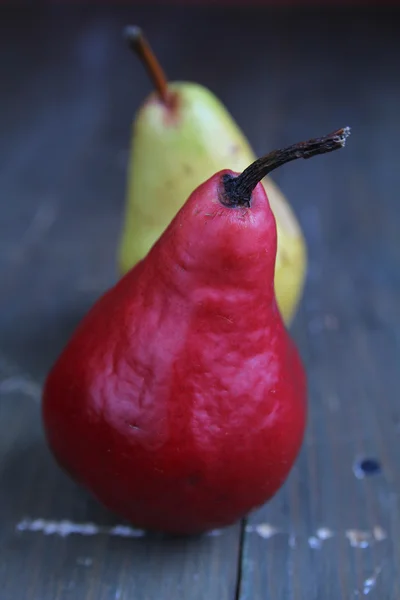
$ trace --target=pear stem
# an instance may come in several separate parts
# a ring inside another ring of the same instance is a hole
[[[314,156],[330,152],[344,147],[347,138],[350,134],[350,127],[345,127],[323,137],[301,142],[280,150],[274,150],[265,156],[258,159],[248,167],[238,176],[225,175],[223,179],[224,189],[221,200],[223,204],[233,207],[242,206],[250,207],[251,196],[257,184],[269,173],[275,169],[286,163],[299,158],[307,159]]]
[[[136,26],[127,26],[124,31],[124,36],[127,41],[130,48],[138,55],[146,69],[153,83],[162,102],[167,105],[169,101],[168,83],[164,72],[160,64],[140,28]]]

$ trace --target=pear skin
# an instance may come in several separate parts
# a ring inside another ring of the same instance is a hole
[[[122,235],[119,251],[119,271],[124,274],[146,255],[194,189],[218,170],[228,168],[234,171],[244,170],[256,157],[247,140],[221,102],[204,87],[194,83],[169,83],[169,90],[175,94],[176,105],[171,113],[159,99],[156,93],[151,94],[138,113],[133,126],[132,151],[128,168],[127,197]],[[296,218],[285,197],[269,176],[262,180],[277,223],[278,247],[275,274],[275,289],[279,308],[287,325],[291,323],[302,294],[306,271],[307,256],[305,240]]]
[[[234,171],[243,171],[256,157],[247,139],[225,107],[213,93],[199,84],[188,82],[168,82],[169,106],[156,91],[150,95],[139,110],[133,124],[130,159],[128,165],[126,205],[119,247],[118,262],[119,272],[123,275],[145,256],[166,228],[193,190],[219,170],[228,168]],[[293,318],[302,295],[306,272],[307,258],[306,244],[299,224],[289,204],[278,186],[267,176],[263,181],[277,224],[278,245],[275,272],[275,289],[278,305],[285,322],[289,326]]]

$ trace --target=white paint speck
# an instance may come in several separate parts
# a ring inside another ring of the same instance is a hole
[[[58,535],[62,537],[68,536],[72,534],[77,534],[85,536],[91,536],[100,534],[114,536],[134,538],[145,536],[145,530],[136,529],[126,526],[119,525],[112,527],[105,527],[97,525],[93,523],[75,523],[67,520],[57,521],[53,521],[41,519],[30,520],[26,519],[17,524],[16,529],[22,532],[26,531],[37,532],[41,532],[47,535]]]
[[[377,567],[379,568],[376,568],[373,575],[365,580],[364,582],[363,589],[363,593],[364,595],[368,595],[373,588],[375,587],[377,578],[379,576],[381,569],[381,567]]]
[[[354,529],[350,529],[345,532],[345,534],[350,543],[351,546],[355,548],[367,548],[370,544],[372,536],[370,531],[363,531]]]
[[[320,539],[314,536],[312,536],[308,538],[308,543],[310,548],[315,549],[319,549],[322,547],[322,543]]]
[[[333,531],[332,531],[328,528],[324,527],[320,527],[322,528],[317,529],[316,533],[317,537],[321,540],[326,540],[332,538],[334,535]]]
[[[374,586],[375,584],[375,580],[372,578],[368,578],[370,579],[366,579],[364,583],[363,594],[365,595],[369,594],[369,593]]]
[[[109,527],[98,525],[94,523],[78,523],[67,520],[49,520],[38,518],[40,519],[25,519],[16,524],[16,530],[20,532],[40,532],[46,535],[57,535],[61,537],[66,537],[73,534],[85,536],[104,535],[125,538],[141,538],[147,534],[144,530],[120,524]],[[346,530],[344,534],[353,548],[367,548],[372,544],[387,539],[387,532],[377,524],[372,531],[365,531],[353,529]],[[336,535],[344,535],[325,527],[319,527],[314,534],[307,539],[308,546],[313,549],[320,549],[325,541]],[[250,533],[254,533],[267,540],[279,533],[286,533],[269,523],[264,522],[256,525],[248,525],[245,530]],[[289,547],[293,549],[302,541],[292,532],[287,537]],[[223,535],[224,529],[215,529],[206,533],[207,536],[214,537]],[[89,566],[90,559],[77,559],[78,564]],[[303,543],[307,540],[303,539]]]
[[[255,531],[264,539],[268,539],[272,537],[278,533],[279,531],[277,528],[267,523],[262,523],[255,526]]]
[[[308,538],[308,543],[310,548],[316,549],[320,549],[322,547],[322,543],[327,540],[334,536],[334,532],[326,527],[321,527],[316,530],[316,535]]]
[[[249,525],[246,527],[246,531],[251,533],[254,532],[264,539],[268,539],[279,533],[279,529],[272,525],[268,523],[262,523],[255,525]]]
[[[57,521],[48,521],[43,519],[29,520],[28,519],[21,522],[16,526],[19,531],[38,531],[42,532],[46,535],[56,534],[65,537],[71,534],[80,534],[86,536],[94,535],[100,533],[100,528],[96,525],[92,523],[84,523],[78,524],[67,520]]]
[[[375,540],[379,542],[384,540],[387,539],[387,534],[385,530],[381,527],[379,526],[375,526],[373,529],[373,535],[375,539]]]
[[[142,537],[146,534],[144,531],[139,529],[135,529],[131,527],[123,525],[116,525],[110,529],[108,533],[113,536],[128,537],[128,538],[137,537]]]

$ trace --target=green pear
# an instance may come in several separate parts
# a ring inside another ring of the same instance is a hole
[[[126,32],[129,43],[141,57],[155,84],[156,90],[148,97],[139,110],[133,123],[131,150],[128,167],[126,204],[118,260],[120,273],[124,274],[145,257],[150,249],[167,227],[192,191],[216,172],[227,168],[237,172],[243,171],[256,157],[247,139],[225,107],[211,91],[196,83],[188,82],[167,82],[162,70],[140,30],[135,27],[129,27]],[[278,241],[275,271],[275,291],[279,308],[286,324],[290,325],[302,295],[307,265],[307,256],[305,240],[298,222],[288,202],[276,184],[267,176],[262,180],[276,221]]]

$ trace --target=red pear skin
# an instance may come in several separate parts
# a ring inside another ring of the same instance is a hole
[[[258,184],[252,194],[251,207],[227,207],[219,201],[221,178],[231,171],[222,171],[197,188],[147,256],[96,303],[78,327],[47,378],[43,399],[43,419],[48,442],[59,464],[105,506],[139,527],[176,534],[196,534],[231,524],[270,499],[284,483],[300,450],[306,423],[306,379],[301,360],[280,316],[274,295],[273,278],[277,242],[275,221],[262,184]]]

